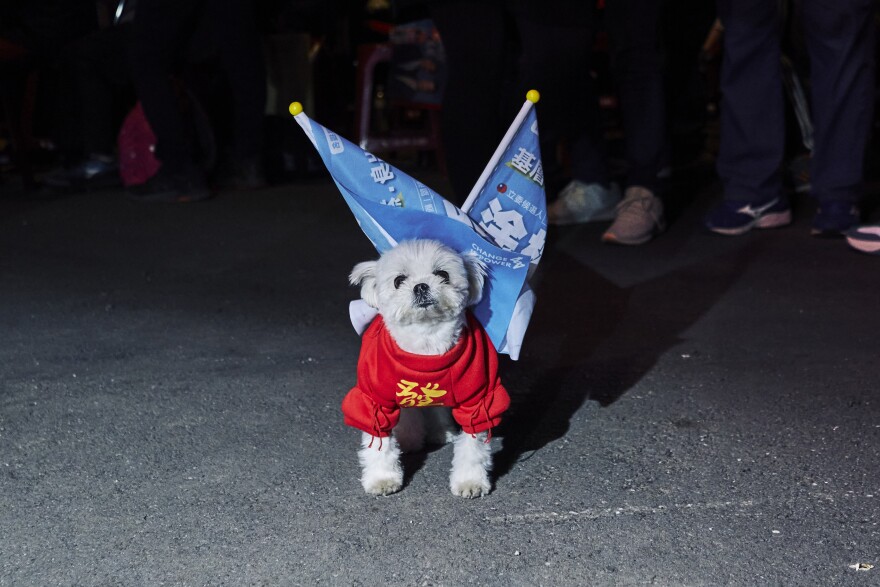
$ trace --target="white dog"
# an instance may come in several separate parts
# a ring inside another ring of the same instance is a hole
[[[509,398],[497,374],[497,352],[480,324],[466,309],[481,300],[487,267],[473,254],[459,254],[436,240],[414,240],[401,243],[376,260],[356,264],[350,276],[350,283],[361,286],[361,298],[380,313],[364,333],[358,368],[358,382],[342,403],[346,423],[363,431],[362,446],[358,454],[362,470],[361,483],[368,494],[387,495],[402,489],[403,480],[400,453],[420,450],[425,442],[446,442],[450,412],[463,431],[453,436],[454,450],[449,486],[455,495],[470,498],[486,495],[491,489],[491,428],[500,422],[500,415],[509,407]]]

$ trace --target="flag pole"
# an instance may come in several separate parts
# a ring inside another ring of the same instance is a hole
[[[467,213],[474,203],[477,197],[484,186],[490,175],[497,165],[515,134],[531,108],[540,100],[540,93],[536,90],[529,90],[526,95],[526,100],[521,109],[508,129],[476,183],[470,192],[461,208],[463,212]]]

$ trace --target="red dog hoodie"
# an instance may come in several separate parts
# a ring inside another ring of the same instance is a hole
[[[485,330],[469,311],[466,325],[457,344],[443,355],[419,355],[404,351],[395,342],[388,331],[381,316],[377,316],[363,334],[357,372],[357,385],[347,394],[342,403],[344,423],[379,438],[388,437],[398,421],[401,407],[445,406],[451,408],[453,417],[466,433],[473,434],[489,430],[500,423],[502,413],[509,407],[510,399],[499,378],[497,353]]]

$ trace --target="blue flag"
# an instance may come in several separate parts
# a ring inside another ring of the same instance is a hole
[[[425,185],[382,160],[308,118],[294,102],[291,111],[316,148],[362,230],[381,254],[404,240],[435,239],[458,251],[471,251],[488,266],[489,271],[482,301],[471,309],[486,330],[497,350],[517,358],[534,299],[526,283],[529,270],[541,259],[546,233],[546,210],[535,110],[524,106],[520,123],[507,132],[512,138],[500,146],[495,156],[469,199],[473,204],[466,213]],[[367,322],[373,317],[368,311],[361,322]]]

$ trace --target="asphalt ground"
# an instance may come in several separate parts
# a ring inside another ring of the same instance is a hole
[[[794,226],[728,238],[705,233],[699,220],[719,195],[712,176],[696,173],[678,185],[670,230],[646,246],[627,248],[600,244],[601,223],[556,229],[550,235],[537,286],[539,300],[520,362],[501,361],[514,406],[496,434],[494,492],[476,501],[454,497],[447,488],[451,446],[407,457],[405,489],[382,499],[362,491],[355,453],[359,434],[343,425],[338,403],[354,382],[359,340],[348,322],[347,304],[357,293],[345,280],[352,265],[375,255],[328,178],[252,192],[226,193],[198,205],[142,205],[113,190],[56,198],[27,195],[6,184],[0,199],[0,585],[365,585],[879,585],[880,572],[880,264],[878,258],[849,251],[843,242],[809,237],[810,201],[798,198]]]

